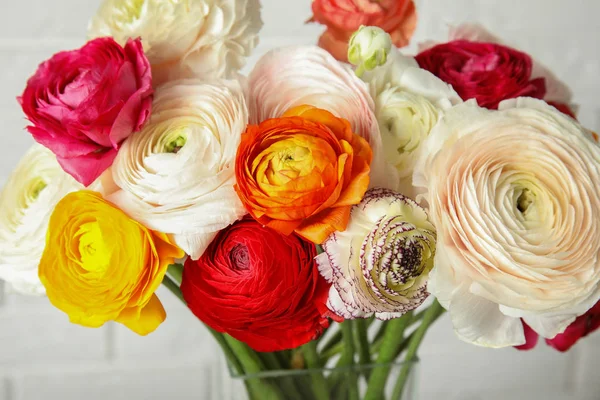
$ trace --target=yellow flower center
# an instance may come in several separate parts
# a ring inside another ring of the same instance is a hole
[[[102,274],[106,271],[110,264],[110,256],[111,252],[107,250],[100,225],[97,221],[93,221],[85,223],[80,226],[76,235],[79,239],[79,244],[78,246],[81,264],[81,267],[87,271],[93,273]]]
[[[323,144],[318,142],[322,140],[309,135],[301,134],[296,134],[272,144],[266,149],[255,159],[253,167],[257,172],[257,180],[261,186],[282,186],[288,184],[290,181],[300,179],[308,176],[316,169],[321,172],[331,161],[327,156],[323,154]]]

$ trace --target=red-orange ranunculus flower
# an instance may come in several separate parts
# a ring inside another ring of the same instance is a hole
[[[241,140],[236,159],[236,191],[249,212],[257,221],[284,234],[296,233],[314,243],[322,243],[332,232],[345,230],[352,206],[360,202],[369,185],[369,176],[372,152],[367,142],[352,131],[349,122],[321,109],[306,105],[293,108],[279,118],[266,120],[259,125],[249,125]]]
[[[403,47],[407,45],[416,28],[417,16],[414,0],[313,0],[312,6],[313,16],[311,20],[326,25],[327,29],[319,40],[319,46],[331,53],[335,58],[341,61],[347,61],[347,52],[348,42],[352,34],[362,25],[379,27],[391,35],[395,47]]]

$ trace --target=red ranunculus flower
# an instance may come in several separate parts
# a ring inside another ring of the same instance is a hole
[[[546,339],[546,343],[557,350],[562,352],[566,352],[582,338],[585,337],[600,328],[600,302],[599,302],[584,314],[576,319],[563,333],[558,335],[552,339]],[[538,341],[539,337],[536,332],[531,329],[527,324],[523,322],[525,332],[526,342],[524,345],[515,347],[519,350],[529,350],[535,347]]]
[[[245,219],[232,225],[219,233],[199,260],[195,261],[188,259],[185,264],[181,289],[191,311],[202,321],[219,332],[224,332],[245,343],[257,351],[268,352],[295,348],[317,338],[328,325],[326,302],[330,285],[320,276],[314,259],[316,252],[314,245],[294,234],[285,236],[250,219]]]
[[[522,96],[543,99],[546,92],[545,78],[538,78],[532,79],[532,59],[526,54],[505,46],[493,43],[473,42],[465,40],[456,40],[443,44],[439,44],[424,51],[417,55],[416,59],[420,67],[429,71],[453,87],[463,100],[476,99],[479,106],[491,109],[496,109],[501,101]]]
[[[89,42],[80,49],[58,53],[40,65],[34,76],[30,78],[19,101],[27,117],[33,125],[28,128],[34,139],[54,152],[62,168],[82,184],[89,185],[111,165],[123,140],[141,127],[150,115],[152,96],[152,79],[150,65],[143,51],[140,40],[130,40],[124,48],[111,38],[99,38]]]

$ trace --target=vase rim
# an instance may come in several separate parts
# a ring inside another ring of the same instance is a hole
[[[420,360],[416,357],[410,361],[405,361],[405,360],[386,363],[357,364],[340,367],[332,367],[297,369],[289,369],[267,370],[254,373],[244,374],[237,374],[228,366],[230,376],[234,379],[246,380],[250,379],[273,378],[284,376],[304,375],[312,373],[356,371],[373,370],[371,369],[386,367],[395,367],[402,366],[406,364],[412,364],[417,365]]]

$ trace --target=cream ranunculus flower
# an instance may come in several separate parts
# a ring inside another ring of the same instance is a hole
[[[245,60],[258,43],[258,34],[262,26],[259,0],[104,0],[97,13],[90,22],[87,35],[91,38],[110,36],[123,45],[130,38],[142,37],[145,52],[152,65],[153,81],[155,85],[171,80],[185,78],[199,78],[203,79],[230,78],[245,64]]]
[[[386,64],[363,75],[363,80],[369,83],[371,94],[375,101],[375,112],[381,134],[386,161],[397,169],[399,176],[397,190],[409,197],[414,197],[415,191],[412,185],[412,176],[421,145],[445,110],[463,101],[453,89],[430,72],[420,68],[414,58],[402,55],[395,47],[389,55]]]
[[[553,338],[598,301],[600,293],[600,148],[585,129],[576,122],[540,100],[520,98],[502,102],[498,111],[484,110],[471,101],[449,110],[427,138],[414,177],[415,186],[424,188],[431,218],[437,229],[438,241],[434,267],[430,279],[429,290],[450,313],[458,337],[475,344],[491,347],[522,345],[525,341],[521,318],[541,336]]]
[[[342,64],[333,58],[327,51],[315,46],[293,46],[271,50],[259,60],[249,77],[249,106],[251,123],[257,124],[267,119],[280,117],[288,110],[296,106],[309,105],[329,111],[337,117],[343,118],[349,121],[354,132],[368,141],[373,151],[373,162],[371,166],[371,187],[380,186],[384,187],[395,182],[396,171],[386,165],[383,157],[379,156],[383,152],[380,132],[374,112],[375,105],[369,93],[367,85],[356,76],[350,66]]]
[[[246,212],[233,187],[235,182],[234,165],[237,148],[248,121],[247,109],[243,91],[238,81],[216,81],[209,83],[193,80],[173,81],[156,90],[151,119],[140,132],[133,135],[125,141],[112,166],[112,175],[118,191],[104,195],[133,218],[153,230],[173,235],[176,244],[194,259],[198,259],[218,231],[242,217]]]
[[[375,188],[368,191],[361,203],[353,208],[349,225],[345,231],[332,234],[323,244],[324,252],[317,256],[319,270],[325,279],[332,284],[327,305],[336,314],[346,319],[375,317],[385,320],[398,317],[419,306],[428,297],[427,286],[428,275],[433,265],[435,250],[435,230],[424,209],[412,200],[388,189]]]
[[[46,233],[50,216],[56,204],[68,193],[83,189],[82,185],[77,182],[60,167],[54,154],[41,145],[35,144],[27,151],[9,178],[0,194],[0,278],[10,284],[15,291],[25,294],[42,295],[45,291],[38,277],[38,267],[45,245]]]

